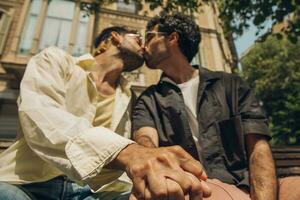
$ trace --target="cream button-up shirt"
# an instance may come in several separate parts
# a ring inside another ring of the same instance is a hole
[[[129,85],[123,78],[116,92],[116,102],[112,117],[111,129],[100,127],[93,127],[92,124],[96,111],[98,93],[89,72],[83,69],[93,70],[96,64],[94,58],[90,55],[76,58],[55,47],[50,47],[30,59],[20,86],[20,96],[18,101],[20,128],[17,141],[9,148],[0,155],[0,181],[16,184],[20,184],[45,181],[60,175],[65,174],[77,182],[83,184],[88,184],[93,190],[97,190],[102,186],[114,180],[121,175],[122,171],[107,169],[103,167],[113,160],[122,149],[134,142],[124,137],[130,137],[130,119],[129,121],[130,95]]]

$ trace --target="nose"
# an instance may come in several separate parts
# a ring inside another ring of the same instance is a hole
[[[143,43],[142,42],[138,37],[136,40],[136,41],[140,47],[141,46],[142,46]]]
[[[144,39],[144,40],[141,46],[142,48],[146,49],[148,45],[148,41]]]

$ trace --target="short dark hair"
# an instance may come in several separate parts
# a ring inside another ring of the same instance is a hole
[[[199,27],[194,21],[192,17],[182,14],[178,13],[168,14],[166,12],[162,12],[159,16],[154,17],[148,22],[147,27],[146,26],[147,31],[151,31],[157,24],[158,26],[158,31],[163,32],[167,32],[165,33],[170,34],[173,32],[177,32],[179,36],[179,47],[184,56],[186,57],[189,62],[191,62],[194,56],[195,56],[199,49],[199,44],[201,40],[200,30]]]
[[[102,30],[100,34],[96,37],[94,43],[94,47],[97,48],[101,43],[102,42],[106,40],[111,36],[109,35],[113,32],[116,32],[121,35],[125,35],[124,34],[135,32],[131,30],[130,30],[125,27],[117,26],[112,26],[114,27],[109,27]]]

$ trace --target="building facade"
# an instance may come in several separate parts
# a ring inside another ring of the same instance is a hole
[[[31,57],[43,49],[49,46],[57,46],[75,56],[93,52],[93,41],[95,37],[103,28],[116,25],[120,25],[135,29],[144,34],[147,21],[153,16],[159,13],[160,9],[151,10],[147,4],[144,5],[142,10],[138,10],[135,3],[124,4],[124,0],[119,0],[115,3],[107,5],[103,5],[99,12],[87,15],[81,8],[81,3],[89,3],[90,0],[8,0],[4,1],[0,1],[0,138],[14,139],[18,128],[17,123],[17,111],[16,102],[19,91],[19,85],[27,63]],[[210,69],[231,72],[232,68],[236,66],[234,59],[236,56],[232,43],[225,38],[221,24],[218,18],[218,12],[217,7],[213,4],[208,5],[204,5],[200,8],[201,12],[195,14],[195,18],[201,29],[202,40],[199,53],[194,58],[193,63],[201,65]],[[146,66],[126,75],[133,82],[137,90],[158,82],[161,72],[157,70],[149,70]]]

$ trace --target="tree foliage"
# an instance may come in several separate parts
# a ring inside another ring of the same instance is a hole
[[[142,10],[144,2],[149,3],[151,10],[159,7],[167,11],[187,11],[190,13],[200,11],[198,7],[204,3],[209,3],[216,2],[220,11],[220,19],[224,22],[224,26],[228,33],[234,33],[237,35],[242,35],[245,29],[249,28],[251,21],[260,31],[264,28],[265,22],[270,21],[274,24],[285,22],[288,26],[283,26],[281,32],[288,36],[289,40],[295,42],[300,34],[300,0],[222,0],[124,0],[125,3],[132,1],[136,3],[138,10]],[[88,12],[93,11],[99,11],[102,5],[116,2],[119,0],[93,0],[92,3],[82,3],[82,9]],[[282,37],[282,34],[278,33],[275,35]]]
[[[282,37],[282,33],[288,36],[288,39],[295,43],[300,33],[300,0],[239,0],[217,0],[221,14],[220,16],[223,20],[227,29],[231,32],[235,33],[238,35],[242,35],[244,30],[248,28],[251,22],[261,31],[264,27],[267,21],[271,21],[273,25],[285,22],[287,25],[282,27],[281,33],[277,33],[276,35]]]
[[[125,3],[134,2],[136,3],[138,10],[142,9],[145,2],[149,4],[151,10],[152,10],[159,7],[168,12],[173,11],[184,11],[182,12],[189,11],[190,13],[197,12],[198,8],[201,4],[199,0],[166,0],[168,1],[160,0],[124,0]],[[93,0],[92,3],[83,3],[81,4],[81,8],[89,13],[89,12],[94,11],[99,12],[102,5],[109,4],[116,2],[118,2],[118,0]]]
[[[250,84],[255,90],[258,96],[262,101],[267,114],[270,118],[272,134],[273,134],[273,143],[276,145],[300,145],[300,59],[299,55],[300,49],[300,40],[296,43],[292,43],[285,37],[280,40],[273,36],[269,36],[264,42],[255,44],[253,48],[248,53],[241,61],[243,68],[243,74]]]

